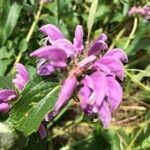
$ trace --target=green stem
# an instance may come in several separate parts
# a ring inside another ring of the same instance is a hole
[[[150,6],[150,2],[147,0],[146,1],[149,6]]]
[[[124,49],[127,49],[131,41],[134,37],[134,35],[136,31],[138,22],[138,18],[136,16],[134,19],[134,24],[131,32],[128,39],[125,44]]]
[[[141,128],[134,137],[131,141],[127,148],[127,150],[131,150],[131,149],[133,146],[135,142],[143,130],[145,126],[149,124],[150,122],[150,120],[147,121],[143,123]]]
[[[125,72],[127,76],[131,78],[131,80],[137,84],[143,89],[147,91],[150,91],[150,88],[147,86],[136,80],[133,76],[133,75],[128,72],[126,68],[125,71]]]
[[[27,43],[28,44],[31,38],[37,23],[38,23],[41,13],[44,3],[45,0],[41,0],[40,3],[39,7],[33,22],[27,35],[25,39]],[[18,63],[21,59],[23,54],[23,52],[24,51],[20,50],[17,56],[14,64]],[[15,70],[15,69],[13,65],[12,72],[13,74]]]
[[[118,34],[114,40],[113,41],[109,48],[109,49],[113,49],[117,41],[121,38],[125,31],[125,28],[123,28]]]

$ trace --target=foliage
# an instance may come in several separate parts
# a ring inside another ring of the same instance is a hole
[[[78,150],[82,149],[93,150],[101,149],[105,150],[109,149],[116,150],[128,150],[132,149],[139,150],[148,150],[150,147],[150,110],[150,58],[150,22],[137,15],[132,17],[128,16],[128,10],[134,6],[141,6],[150,5],[150,2],[142,0],[133,1],[129,0],[103,0],[54,0],[43,3],[38,0],[0,0],[0,61],[0,89],[15,89],[11,82],[14,75],[14,64],[21,61],[28,69],[32,78],[31,80],[23,90],[17,100],[12,103],[13,107],[8,116],[0,113],[0,149],[24,149],[41,150],[45,149]],[[48,78],[43,78],[36,75],[35,66],[35,61],[29,57],[29,53],[38,48],[42,41],[39,41],[44,37],[38,31],[39,27],[48,23],[55,24],[62,30],[67,38],[71,39],[76,25],[81,24],[84,28],[85,33],[84,38],[87,43],[96,38],[102,32],[106,33],[109,37],[109,41],[110,48],[119,47],[123,49],[129,55],[129,64],[125,65],[126,79],[123,84],[124,92],[124,97],[123,102],[117,111],[114,113],[111,125],[109,129],[103,129],[99,121],[94,116],[90,117],[84,116],[78,106],[78,103],[71,101],[66,107],[62,109],[58,116],[48,123],[43,121],[44,116],[52,109],[58,97],[60,86],[57,77],[52,76]],[[36,131],[41,122],[48,127],[48,134],[47,138],[41,139]]]

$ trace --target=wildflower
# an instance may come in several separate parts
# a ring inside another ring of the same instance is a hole
[[[8,103],[2,103],[4,102],[0,103],[0,112],[7,113],[9,111],[10,107]]]
[[[96,40],[97,41],[93,43],[88,52],[88,55],[93,55],[91,54],[95,55],[99,54],[103,51],[101,50],[104,50],[108,49],[108,47],[106,43],[104,42],[107,40],[107,36],[105,34],[101,34],[100,37]]]
[[[16,75],[16,79],[12,79],[14,80],[12,81],[17,89],[20,90],[22,90],[30,79],[29,76],[27,69],[21,64],[19,63],[17,64],[16,65],[16,70],[18,73]]]
[[[15,100],[17,98],[17,94],[16,94],[15,90],[11,89],[0,89],[0,112],[2,112],[7,113],[9,110],[11,106],[10,107],[9,101]],[[16,75],[16,79],[12,79],[14,80],[12,81],[14,84],[17,90],[22,91],[25,86],[29,80],[29,75],[27,70],[26,69],[22,64],[18,63],[17,65],[16,63],[16,69],[18,73]]]
[[[41,123],[38,129],[38,132],[40,136],[42,139],[46,137],[47,133],[47,132],[43,124]]]
[[[42,75],[46,75],[50,74],[54,71],[56,67],[60,69],[65,67],[68,72],[68,76],[64,82],[60,91],[58,99],[53,109],[53,111],[46,115],[45,119],[47,121],[53,118],[60,110],[71,98],[74,92],[76,93],[80,101],[80,105],[86,114],[91,115],[96,113],[102,122],[104,127],[107,128],[111,121],[111,115],[117,108],[120,104],[122,100],[123,91],[118,81],[123,81],[124,77],[124,69],[123,64],[128,62],[127,56],[122,49],[118,48],[113,49],[108,51],[107,39],[106,35],[102,33],[94,42],[91,42],[89,50],[86,52],[84,52],[84,59],[80,60],[84,46],[83,45],[83,31],[82,26],[78,25],[75,31],[75,36],[73,40],[73,44],[69,40],[65,38],[62,32],[55,26],[50,24],[41,28],[44,33],[46,34],[48,39],[51,44],[41,48],[31,53],[30,55],[39,59],[41,63],[38,68],[38,69],[43,65],[47,66],[46,72],[42,67],[40,74]],[[65,64],[62,68],[59,63]],[[71,63],[71,66],[68,64]]]
[[[145,15],[145,11],[144,11],[143,7],[135,7],[135,6],[131,8],[128,12],[129,16],[137,14],[143,15],[144,16]]]
[[[79,25],[76,27],[74,40],[73,43],[66,39],[65,38],[62,32],[55,26],[51,24],[49,24],[40,28],[40,31],[47,35],[47,37],[50,43],[50,45],[47,45],[38,49],[30,54],[31,57],[35,57],[39,59],[39,61],[43,60],[44,58],[45,62],[39,64],[37,69],[38,69],[37,73],[41,75],[49,75],[53,73],[56,69],[60,69],[68,67],[67,66],[67,62],[68,58],[74,59],[83,49],[84,48],[82,42],[83,44],[83,33],[82,26]]]
[[[0,102],[3,101],[8,101],[12,99],[16,98],[15,92],[14,91],[9,89],[4,89],[6,90],[0,90]]]
[[[144,17],[145,17],[146,20],[150,20],[150,6],[140,7],[141,6],[137,7],[133,6],[135,7],[132,7],[128,12],[129,17],[130,16],[135,15],[140,15]]]
[[[16,72],[17,70],[16,78],[11,81],[14,83],[14,84],[17,90],[22,91],[23,89],[29,81],[30,79],[29,74],[27,70],[24,65],[23,65],[19,63],[17,63],[16,66]],[[15,100],[17,98],[17,94],[16,94],[15,90],[11,89],[0,89],[0,112],[6,113],[10,111],[11,105],[10,106],[9,101]],[[41,138],[44,138],[46,135],[46,131],[45,127],[41,124],[38,130],[39,133]]]

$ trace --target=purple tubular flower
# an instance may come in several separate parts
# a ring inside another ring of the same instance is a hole
[[[106,65],[101,64],[97,62],[95,62],[92,67],[94,68],[92,69],[95,69],[99,71],[101,71],[106,75],[111,75],[112,76],[113,75],[110,70]]]
[[[0,112],[7,113],[8,112],[10,108],[8,103],[0,103]]]
[[[43,124],[41,123],[38,129],[38,131],[42,140],[44,138],[47,136],[47,132]]]
[[[145,16],[146,20],[150,21],[150,6],[146,6],[145,8],[144,6]]]
[[[128,58],[124,51],[123,50],[119,48],[114,48],[116,49],[112,49],[106,52],[105,55],[106,56],[110,56],[114,58],[118,59],[122,62],[128,63],[126,62],[128,62]]]
[[[122,100],[123,93],[122,89],[120,85],[116,80],[114,77],[110,76],[108,77],[107,78],[107,98],[110,105],[110,108],[112,112],[114,112],[121,102]]]
[[[100,36],[96,41],[91,47],[88,52],[88,56],[91,55],[96,55],[100,54],[102,50],[104,50],[108,49],[108,47],[106,43],[104,42],[107,40],[107,36],[105,34],[101,34]]]
[[[47,46],[38,49],[30,54],[31,57],[35,57],[39,59],[37,67],[38,71],[37,70],[38,74],[43,75],[49,75],[53,73],[57,68],[61,69],[65,67],[67,72],[69,69],[69,75],[62,86],[58,99],[52,111],[45,116],[45,120],[48,121],[52,119],[69,100],[72,96],[75,91],[77,92],[80,100],[80,104],[85,113],[90,114],[96,113],[104,126],[106,129],[109,125],[111,120],[111,115],[117,108],[121,102],[123,93],[122,89],[117,79],[123,80],[124,76],[124,69],[123,64],[128,62],[127,56],[121,48],[117,48],[110,50],[103,54],[104,50],[108,50],[107,40],[107,36],[103,33],[94,41],[89,50],[85,55],[86,57],[79,61],[78,57],[81,53],[84,47],[83,44],[83,30],[81,25],[77,25],[74,36],[73,43],[66,39],[61,31],[54,25],[49,24],[43,27],[39,30],[47,35],[47,38],[50,42],[50,46],[47,42]],[[46,132],[44,126],[41,124],[39,128],[39,132],[41,135],[41,137],[44,137]],[[67,68],[68,62],[71,62],[71,66]],[[138,12],[143,13],[139,7]],[[149,9],[145,10],[149,15]],[[78,89],[78,85],[80,85]]]
[[[92,92],[90,88],[88,87],[86,83],[85,82],[83,86],[79,91],[79,95],[81,108],[84,110],[86,110],[89,104],[88,105],[89,98]]]
[[[111,114],[108,103],[105,101],[103,101],[103,102],[99,109],[98,110],[98,115],[100,120],[102,121],[103,125],[104,128],[108,128],[111,121]]]
[[[92,55],[90,56],[89,56],[84,59],[78,63],[78,66],[81,68],[91,65],[96,59],[96,56]]]
[[[92,74],[93,75],[88,76],[86,75],[82,82],[83,83],[83,87],[79,90],[79,95],[81,108],[88,114],[97,113],[99,117],[102,122],[104,127],[106,128],[109,126],[111,119],[111,112],[108,104],[106,100],[107,92],[108,91],[107,78],[103,72],[97,71]]]
[[[98,42],[100,40],[105,42],[106,40],[107,42],[107,35],[103,33],[101,33],[97,40]]]
[[[62,106],[68,102],[68,101],[71,97],[73,93],[73,92],[77,86],[78,83],[77,82],[76,78],[72,77],[73,78],[69,77],[65,80],[65,81],[60,92],[58,100],[55,105],[54,108],[53,115],[55,116],[59,111]]]
[[[3,89],[5,90],[0,90],[0,102],[6,102],[16,98],[16,95],[14,91],[10,89]]]
[[[134,7],[136,6],[132,7],[128,12],[129,17],[130,16],[138,14],[143,15],[145,15],[145,12],[143,8],[141,7]]]
[[[146,6],[145,8],[144,6],[145,14],[146,15],[150,15],[150,6]]]
[[[16,64],[16,69],[18,73],[17,72],[16,79],[13,80],[13,82],[15,86],[18,90],[22,90],[30,79],[29,76],[28,72],[25,67],[25,66],[19,63]]]
[[[132,7],[128,12],[129,17],[130,16],[134,15],[138,14],[136,15],[140,15],[144,17],[145,17],[146,20],[150,20],[150,6],[140,7],[134,7],[136,6]]]
[[[75,51],[74,47],[70,41],[66,39],[59,39],[53,42],[53,46],[56,47],[63,49],[67,55],[67,57],[74,58],[75,56]]]
[[[47,46],[40,48],[30,54],[30,56],[38,58],[42,59],[41,58],[47,59],[52,66],[60,68],[66,67],[67,58],[67,54],[60,48],[59,48],[52,46]]]
[[[111,73],[112,73],[116,76],[121,80],[125,79],[124,78],[124,68],[122,62],[117,59],[113,58],[109,56],[105,56],[103,57],[96,62],[102,64],[106,66],[110,69]]]
[[[73,45],[75,49],[77,55],[80,54],[84,47],[83,44],[83,29],[81,25],[77,25],[75,32],[75,36],[73,41]]]
[[[92,105],[96,105],[96,107],[100,106],[102,103],[105,97],[107,85],[106,84],[106,79],[105,75],[101,72],[95,71],[97,72],[95,72],[90,76],[86,75],[84,79],[83,78],[83,82],[84,86],[80,89],[79,93],[79,97],[81,97],[81,107],[84,109],[89,108],[89,104],[90,105],[92,106],[91,108],[94,106]],[[88,112],[87,110],[84,111]]]
[[[48,24],[46,25],[41,27],[40,30],[42,32],[47,35],[50,42],[52,42],[56,40],[64,38],[64,36],[62,32],[54,25],[50,24]]]
[[[41,65],[37,70],[37,73],[42,76],[44,76],[51,75],[55,70],[55,68],[50,64],[45,64]]]
[[[95,101],[97,106],[100,106],[102,103],[105,97],[107,85],[106,82],[106,77],[104,73],[103,72],[99,72],[97,71],[95,72],[91,75],[92,81],[93,79],[94,89],[93,89],[95,93]]]

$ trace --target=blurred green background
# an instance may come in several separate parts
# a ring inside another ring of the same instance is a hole
[[[125,66],[126,78],[123,83],[124,97],[122,104],[113,115],[112,122],[109,129],[103,129],[99,120],[95,119],[95,116],[85,116],[76,102],[70,102],[53,121],[48,124],[48,137],[42,140],[34,134],[27,139],[20,133],[17,137],[2,124],[0,126],[0,148],[5,150],[10,149],[23,149],[42,150],[46,149],[53,150],[124,150],[150,150],[150,64],[150,22],[146,20],[141,16],[128,17],[128,10],[134,6],[141,6],[150,5],[149,0],[98,0],[96,4],[91,7],[93,0],[47,0],[43,3],[39,0],[0,0],[0,76],[4,76],[8,75],[14,71],[14,65],[16,62],[20,62],[24,64],[29,68],[30,72],[34,74],[35,61],[28,56],[30,52],[40,47],[41,40],[45,37],[38,31],[41,26],[49,23],[54,24],[60,28],[68,39],[72,39],[74,35],[74,30],[77,24],[81,24],[84,29],[84,37],[85,43],[94,39],[102,32],[106,33],[108,36],[108,45],[112,48],[118,47],[123,49],[128,55],[129,59],[129,63]],[[4,115],[0,115],[1,121],[5,119]]]

